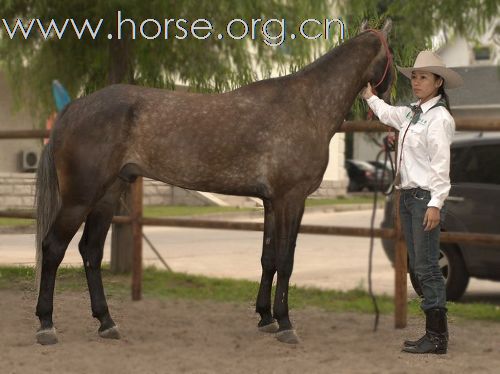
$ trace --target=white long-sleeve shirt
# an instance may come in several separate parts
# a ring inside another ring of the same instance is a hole
[[[411,108],[403,106],[391,106],[373,94],[367,101],[368,105],[382,122],[400,131],[398,142],[398,152],[396,165],[400,165],[400,160],[402,155],[400,172],[401,182],[400,188],[406,189],[419,187],[431,191],[431,199],[428,205],[441,209],[448,195],[451,186],[449,177],[450,161],[450,147],[455,130],[455,121],[446,108],[440,106],[429,111],[439,100],[441,96],[439,95],[421,105],[422,112],[417,123],[411,124],[411,119],[413,115]],[[409,128],[402,146],[403,135],[409,126]],[[420,104],[420,101],[412,104]]]

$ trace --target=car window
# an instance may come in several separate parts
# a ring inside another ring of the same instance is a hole
[[[369,163],[364,161],[356,160],[352,160],[353,163],[359,168],[363,170],[374,171],[375,167]]]
[[[465,155],[467,152],[468,148],[464,147],[456,147],[451,149],[450,172],[450,177],[451,183],[461,183],[466,182],[466,176],[464,172],[465,168],[463,166],[463,162]]]
[[[493,144],[489,145],[471,146],[465,155],[465,148],[457,149],[452,154],[450,176],[452,183],[467,183],[500,184],[500,145]]]

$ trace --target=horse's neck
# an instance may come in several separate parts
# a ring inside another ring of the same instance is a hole
[[[299,75],[308,89],[306,99],[311,113],[318,126],[326,131],[331,138],[341,124],[348,113],[357,95],[367,82],[366,71],[379,52],[380,46],[378,40],[365,36],[361,38],[356,38],[329,52],[301,71]]]

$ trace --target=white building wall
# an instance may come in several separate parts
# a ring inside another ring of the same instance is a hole
[[[335,181],[340,181],[346,178],[346,174],[344,166],[344,162],[345,142],[345,133],[339,133],[335,134],[330,143],[329,150],[329,163],[324,175],[324,180]]]
[[[25,111],[20,111],[14,114],[12,110],[13,101],[8,81],[4,73],[0,71],[0,131],[11,130],[16,130],[31,129],[35,128],[35,120]],[[22,140],[18,139],[0,139],[0,172],[15,172],[19,171],[20,157],[20,153],[24,150],[41,150],[41,140],[26,139]]]
[[[310,196],[320,198],[332,198],[345,195],[347,190],[348,180],[347,174],[344,167],[345,157],[345,133],[337,133],[332,139],[329,146],[329,162],[322,181],[321,186]]]
[[[377,155],[381,149],[381,147],[375,144],[366,134],[362,133],[354,133],[353,150],[353,158],[355,159],[364,160],[368,161],[375,160]],[[375,135],[380,143],[382,142],[382,138],[388,134],[384,133]]]
[[[461,37],[457,37],[450,41],[438,51],[438,53],[445,63],[447,67],[470,66],[473,62],[473,52],[465,38]]]

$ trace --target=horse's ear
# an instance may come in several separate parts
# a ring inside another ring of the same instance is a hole
[[[368,20],[364,20],[361,24],[359,32],[361,33],[362,32],[366,31],[368,28]]]
[[[383,27],[382,30],[382,31],[386,37],[387,38],[392,28],[392,21],[389,17],[385,22]]]

